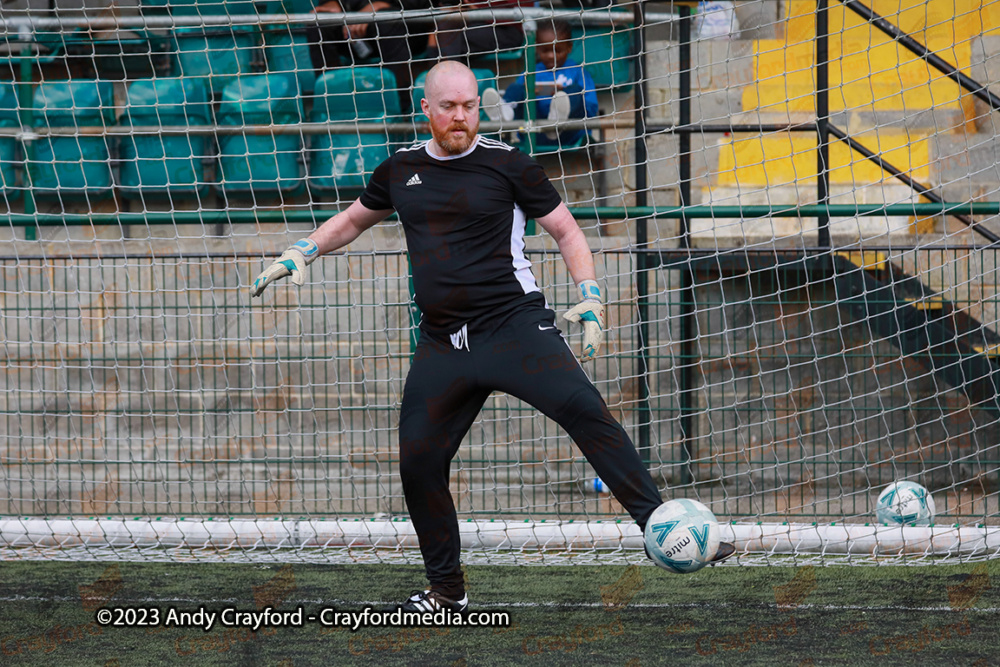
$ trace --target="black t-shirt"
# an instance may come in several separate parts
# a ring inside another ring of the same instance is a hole
[[[524,251],[525,219],[545,216],[558,206],[562,200],[538,163],[520,151],[501,142],[479,136],[469,150],[460,155],[441,158],[429,154],[426,141],[400,150],[376,168],[359,202],[370,210],[395,209],[403,225],[412,267],[416,301],[423,314],[421,327],[432,331],[453,333],[466,323],[508,310],[516,300],[539,291]]]

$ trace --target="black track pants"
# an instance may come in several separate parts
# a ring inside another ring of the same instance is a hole
[[[599,476],[642,529],[662,498],[625,430],[614,420],[598,390],[586,375],[554,323],[554,313],[545,307],[522,308],[495,329],[468,327],[468,335],[435,336],[423,331],[404,387],[399,426],[400,470],[407,507],[418,538],[429,582],[437,590],[450,597],[463,595],[458,520],[449,487],[449,466],[462,441],[492,390],[501,391],[527,402],[566,430]]]

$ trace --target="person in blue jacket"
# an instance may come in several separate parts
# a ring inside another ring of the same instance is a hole
[[[567,22],[557,19],[539,24],[536,33],[536,53],[537,59],[535,77],[536,118],[555,120],[580,119],[597,116],[598,102],[594,82],[583,66],[569,58],[572,48],[572,29]],[[482,105],[490,119],[495,121],[525,118],[524,102],[528,97],[524,76],[520,76],[505,92],[502,98],[494,88],[483,91]],[[539,135],[536,142],[539,147],[574,146],[583,139],[586,131],[581,128],[560,132],[547,132]]]

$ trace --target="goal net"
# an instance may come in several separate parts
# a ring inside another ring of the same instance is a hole
[[[420,107],[425,73],[439,58],[463,59],[504,101],[481,114],[481,133],[515,145],[539,159],[586,233],[608,301],[606,346],[587,371],[635,443],[665,498],[696,498],[710,507],[745,565],[789,557],[820,562],[935,562],[996,557],[1000,548],[1000,329],[998,321],[1000,0],[743,0],[684,4],[480,2],[457,9],[410,3],[374,14],[315,11],[311,1],[143,0],[137,6],[38,14],[6,7],[0,15],[0,169],[3,215],[0,287],[0,558],[223,559],[420,562],[398,477],[397,429],[402,387],[419,332],[403,232],[395,217],[371,229],[346,250],[317,260],[302,288],[283,281],[251,301],[249,283],[274,257],[358,196],[375,167],[397,149],[430,136]],[[530,406],[500,392],[492,395],[452,463],[450,485],[458,511],[467,563],[643,562],[641,535],[565,433]],[[574,304],[574,287],[552,239],[529,224],[525,250],[550,306],[561,312]],[[932,525],[888,525],[876,519],[875,500],[887,484],[904,480],[923,484],[937,503]],[[569,118],[552,113],[556,90],[573,99]],[[544,62],[569,57],[555,75]]]

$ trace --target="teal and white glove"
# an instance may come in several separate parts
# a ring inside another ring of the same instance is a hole
[[[318,245],[308,238],[295,243],[287,250],[270,266],[259,275],[250,287],[251,297],[258,297],[270,283],[290,275],[293,283],[300,286],[305,282],[307,266],[313,262],[319,256]]]
[[[603,341],[604,331],[604,308],[600,289],[595,280],[585,280],[578,285],[583,300],[576,306],[564,314],[563,318],[570,322],[582,322],[584,329],[584,336],[581,354],[579,358],[581,362],[589,361],[596,357]]]

